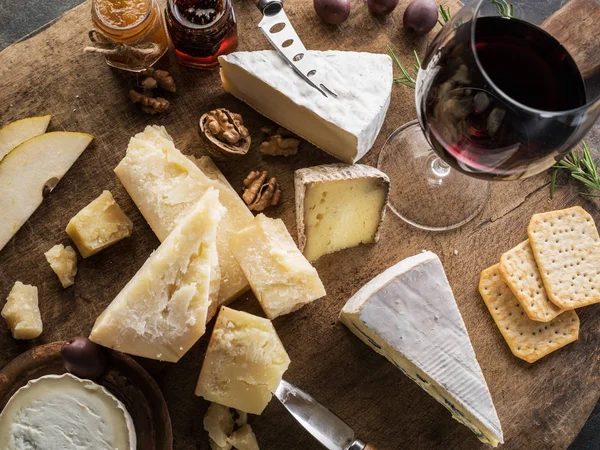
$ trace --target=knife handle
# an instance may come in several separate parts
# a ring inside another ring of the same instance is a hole
[[[376,450],[376,448],[371,445],[367,443],[365,443],[359,439],[356,439],[350,446],[347,450]]]
[[[264,15],[266,10],[268,15],[273,15],[279,12],[283,7],[282,0],[252,0],[255,5]]]

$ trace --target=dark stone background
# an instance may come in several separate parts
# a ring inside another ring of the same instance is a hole
[[[62,14],[77,5],[83,2],[82,0],[0,0],[0,51],[9,45],[25,38],[32,33],[40,31],[50,24]],[[572,445],[568,450],[600,450],[600,402],[599,402],[586,425]],[[543,17],[544,11],[548,5],[556,2],[558,0],[529,0],[529,6],[540,11],[540,17]],[[0,117],[0,126],[2,121]]]

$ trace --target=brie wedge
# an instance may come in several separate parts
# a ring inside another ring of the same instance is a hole
[[[294,174],[295,188],[296,217],[300,249],[309,261],[314,261],[323,255],[364,243],[373,243],[378,241],[380,227],[384,217],[389,190],[389,177],[376,168],[364,165],[330,164],[296,170]]]
[[[262,114],[346,163],[355,163],[371,149],[383,123],[390,102],[393,79],[392,61],[389,55],[355,52],[331,51],[310,51],[316,70],[326,73],[328,87],[338,95],[326,97],[297,75],[294,71],[275,50],[238,52],[219,57],[223,88]]]
[[[48,375],[31,381],[13,395],[0,415],[0,448],[4,450],[61,450],[82,449],[105,450],[136,450],[136,435],[132,419],[125,407],[117,398],[101,386],[89,380],[82,380],[70,374]]]
[[[425,252],[404,260],[380,274],[360,289],[346,304],[341,313],[340,319],[349,329],[377,352],[383,355],[451,412],[452,417],[472,430],[480,440],[493,446],[503,442],[501,426],[489,391],[474,352],[465,326],[439,258],[433,252]]]
[[[199,201],[179,223],[95,322],[89,339],[99,344],[126,353],[164,361],[177,362],[205,332],[206,317],[210,303],[217,301],[220,278],[216,244],[217,228],[225,210],[218,201],[218,191],[210,187]]]

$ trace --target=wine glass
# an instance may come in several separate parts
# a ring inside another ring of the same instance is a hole
[[[418,120],[405,124],[390,135],[379,156],[378,167],[390,176],[392,189],[389,206],[392,211],[408,223],[421,229],[441,231],[459,227],[474,218],[486,204],[490,190],[490,181],[523,179],[549,169],[584,137],[600,114],[600,0],[571,0],[561,7],[560,0],[543,1],[544,10],[535,11],[530,1],[479,0],[469,2],[452,17],[430,44],[418,74],[415,91]]]

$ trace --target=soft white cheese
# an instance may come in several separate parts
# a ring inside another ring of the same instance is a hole
[[[340,319],[355,334],[376,351],[383,355],[451,412],[453,417],[473,431],[479,439],[494,446],[503,442],[501,426],[489,391],[474,352],[465,326],[439,258],[433,252],[425,252],[404,260],[383,272],[360,289],[346,304],[341,313]]]
[[[359,52],[327,51],[310,51],[316,70],[325,73],[327,87],[332,89],[339,97],[325,97],[295,73],[293,69],[274,50],[248,52],[237,52],[219,57],[221,68],[221,77],[224,89],[240,99],[262,114],[348,164],[356,162],[372,147],[383,123],[390,102],[393,79],[392,62],[388,55]]]
[[[62,375],[48,375],[31,381],[14,394],[0,415],[0,449],[8,450],[136,450],[136,435],[131,417],[123,404],[103,387],[89,380],[83,380],[68,374]]]

